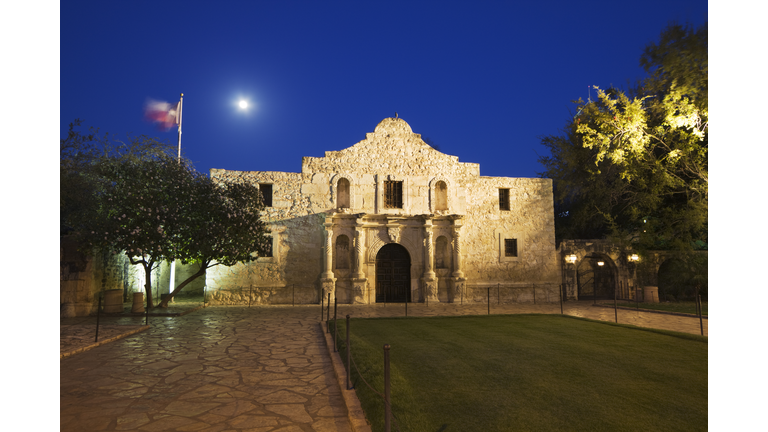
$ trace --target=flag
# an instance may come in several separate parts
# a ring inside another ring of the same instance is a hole
[[[145,108],[145,115],[148,120],[158,123],[158,126],[166,131],[175,125],[179,123],[179,107],[180,103],[172,104],[166,102],[151,100],[149,100]]]

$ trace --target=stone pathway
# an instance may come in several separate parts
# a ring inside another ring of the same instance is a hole
[[[324,340],[319,304],[307,306],[231,307],[210,307],[179,317],[151,317],[149,330],[63,358],[60,363],[60,431],[138,430],[143,431],[285,431],[351,431],[347,410]],[[700,334],[699,319],[631,310],[618,310],[618,323]],[[469,315],[486,315],[488,305],[408,304],[408,316]],[[347,313],[356,318],[406,315],[404,304],[360,306],[338,305],[337,317],[342,320]],[[613,308],[595,307],[589,302],[566,302],[565,314],[614,322]],[[491,305],[491,313],[560,313],[560,304],[527,304]],[[145,324],[141,317],[111,317],[105,324],[109,329],[122,324],[126,330]],[[87,326],[95,318],[81,318],[78,326]],[[73,324],[62,319],[62,327]],[[709,330],[704,319],[704,335]]]
[[[319,307],[287,307],[220,307],[203,309],[182,317],[150,318],[150,330],[62,359],[60,367],[60,431],[136,430],[156,431],[350,431],[347,414],[318,323]]]

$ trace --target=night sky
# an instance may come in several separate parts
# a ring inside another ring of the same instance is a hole
[[[537,177],[542,168],[536,155],[546,153],[538,137],[557,133],[574,113],[573,100],[589,98],[589,85],[625,87],[645,75],[638,62],[645,45],[658,39],[660,33],[671,21],[698,26],[708,21],[707,3],[699,0],[632,2],[543,2],[532,5],[495,1],[395,1],[381,2],[257,1],[187,2],[163,1],[66,1],[61,1],[60,134],[65,135],[68,124],[76,118],[124,140],[127,133],[149,135],[176,144],[176,129],[164,132],[145,120],[143,111],[148,98],[175,103],[184,92],[182,151],[202,173],[214,169],[300,172],[302,156],[323,156],[325,151],[348,148],[366,137],[382,119],[398,115],[447,154],[458,156],[460,161],[479,163],[482,176]],[[253,107],[244,113],[235,105],[241,97],[249,101]]]
[[[763,402],[752,394],[768,385],[762,345],[755,333],[765,326],[761,304],[765,283],[765,251],[759,235],[765,223],[763,182],[768,149],[765,131],[765,7],[757,2],[688,0],[548,2],[522,6],[513,1],[437,2],[241,1],[48,1],[0,3],[3,129],[3,220],[6,231],[0,258],[5,265],[6,320],[19,328],[7,333],[9,381],[17,402],[9,407],[16,414],[5,423],[29,429],[30,421],[57,424],[53,411],[40,418],[40,407],[57,407],[58,368],[55,353],[59,300],[56,291],[57,208],[56,143],[76,117],[123,140],[127,133],[146,134],[175,144],[176,132],[161,132],[143,118],[147,98],[174,102],[184,93],[183,152],[202,173],[211,169],[301,171],[301,156],[322,156],[324,151],[345,149],[365,138],[383,118],[398,114],[418,132],[461,161],[479,163],[482,176],[535,177],[542,169],[537,160],[542,135],[557,134],[575,110],[571,100],[588,97],[588,85],[623,87],[644,76],[638,57],[671,21],[698,26],[710,20],[710,166],[712,195],[710,217],[710,309],[716,321],[710,328],[710,427],[714,430],[749,430],[762,423]],[[242,113],[235,105],[242,96],[257,107]],[[30,375],[46,386],[29,385]]]

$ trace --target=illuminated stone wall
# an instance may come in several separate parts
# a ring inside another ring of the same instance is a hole
[[[126,266],[127,258],[122,254],[117,255],[85,254],[79,251],[75,242],[67,237],[60,237],[60,304],[62,316],[86,316],[97,311],[99,291],[116,289],[125,290],[128,277],[126,273]]]
[[[303,157],[301,173],[211,170],[211,177],[223,181],[239,179],[256,183],[272,184],[272,204],[263,215],[273,236],[273,256],[245,265],[210,268],[205,279],[208,297],[212,304],[272,304],[317,303],[330,292],[344,303],[372,303],[375,298],[376,253],[384,244],[397,243],[407,248],[411,261],[411,297],[414,301],[485,302],[487,287],[508,286],[508,298],[518,301],[533,301],[524,288],[537,286],[537,300],[557,301],[560,272],[555,245],[552,181],[544,179],[480,176],[479,164],[459,162],[458,157],[444,154],[432,148],[400,118],[386,118],[362,141],[346,149],[326,152],[325,157]],[[402,182],[402,208],[388,208],[385,204],[385,182]],[[339,269],[333,250],[340,235],[349,239],[349,256],[339,262],[350,264]],[[440,251],[448,268],[436,268],[435,247],[440,236],[450,251]],[[505,239],[517,239],[518,253],[517,257],[505,257],[503,246]],[[509,189],[509,210],[499,209],[499,188]],[[349,197],[339,197],[341,179],[349,183]],[[447,186],[444,198],[437,199],[438,184]],[[438,209],[438,202],[447,204],[447,209]],[[341,208],[341,203],[349,203],[348,208]]]

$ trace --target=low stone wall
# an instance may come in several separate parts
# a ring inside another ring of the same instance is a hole
[[[472,303],[487,304],[489,296],[491,305],[497,304],[524,303],[559,303],[559,285],[555,283],[530,285],[504,283],[490,284],[469,284],[467,287],[467,298],[462,299],[466,303]]]
[[[271,287],[245,286],[222,288],[206,293],[206,302],[211,305],[267,305],[320,304],[319,290],[316,286],[310,285],[289,285],[287,286],[275,286]]]

